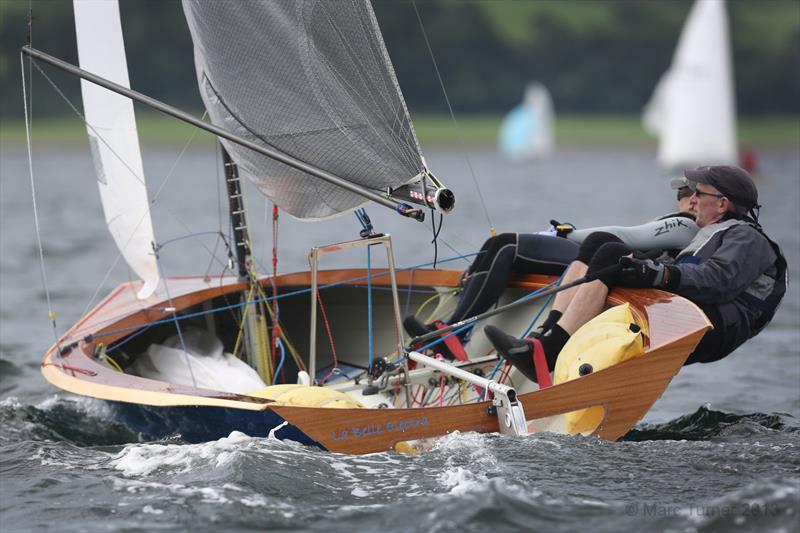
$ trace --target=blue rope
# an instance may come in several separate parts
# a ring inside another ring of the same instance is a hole
[[[115,350],[119,348],[135,338],[145,332],[149,330],[154,324],[151,324],[144,327],[136,333],[115,344],[111,346],[107,347],[107,351]]]
[[[407,292],[410,293],[427,294],[435,294],[441,292],[435,289],[413,289]],[[374,291],[378,291],[391,292],[393,289],[390,287],[382,287],[378,286],[371,289]],[[359,285],[353,284],[352,287],[357,288],[367,288],[363,285]]]
[[[408,285],[406,289],[406,299],[404,312],[404,316],[408,316],[411,302],[412,289],[413,281],[413,273],[409,277]]]
[[[368,301],[368,328],[369,350],[368,368],[372,370],[373,358],[373,308],[371,284],[371,246],[367,246],[367,279]]]
[[[489,379],[493,379],[498,370],[500,369],[504,362],[504,359],[500,358],[492,371],[489,376]]]
[[[367,225],[363,217],[366,216],[366,212],[364,208],[360,208],[356,210],[355,209],[354,214],[364,230],[368,229]]]
[[[548,296],[543,305],[540,307],[539,311],[529,325],[521,337],[521,338],[525,338],[539,319],[544,311],[550,304],[554,298],[556,294],[552,294]],[[553,286],[559,286],[563,278],[564,274],[554,282],[545,287],[546,288]]]
[[[203,316],[214,313],[237,309],[241,308],[251,303],[266,303],[275,300],[310,293],[312,289],[308,288],[289,292],[275,296],[264,297],[256,299],[252,301],[242,302],[216,308],[155,321],[138,326],[128,327],[93,335],[96,338],[137,330],[144,326],[148,327],[181,320]],[[321,286],[317,289],[321,290],[346,285],[351,285],[358,281],[364,280],[368,276],[363,276]],[[397,271],[413,270],[432,265],[432,261],[408,267],[397,269]],[[474,253],[438,261],[442,263],[459,260],[463,258],[476,256],[483,252]],[[96,325],[113,322],[119,318],[110,318],[104,321],[96,323]],[[375,277],[380,277],[388,275],[388,272],[375,275]]]
[[[279,374],[281,370],[284,363],[285,357],[285,350],[282,342],[280,338],[277,339],[279,348],[280,348],[281,356],[280,362],[278,366],[275,370],[272,381],[272,385],[275,385]]]

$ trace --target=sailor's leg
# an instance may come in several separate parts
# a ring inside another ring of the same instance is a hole
[[[610,233],[604,232],[596,232],[591,234],[581,243],[576,260],[569,266],[562,281],[563,286],[578,279],[586,275],[590,262],[600,247],[607,243],[622,242],[619,238]],[[551,309],[561,314],[564,313],[578,292],[580,285],[566,290],[557,294]]]
[[[491,239],[485,244],[486,248],[485,252],[474,264],[475,269],[468,278],[455,310],[447,321],[449,325],[488,310],[495,303],[506,286],[512,272],[512,268],[517,251],[517,235],[512,233],[505,233]]]
[[[605,277],[600,279],[578,286],[570,303],[555,325],[548,331],[537,338],[518,339],[505,333],[498,328],[491,326],[485,328],[486,335],[501,355],[530,379],[533,379],[534,370],[533,357],[534,346],[538,346],[543,350],[549,369],[554,369],[558,355],[572,334],[580,327],[602,311],[610,287],[613,283],[613,278]],[[631,248],[620,242],[611,242],[607,241],[600,245],[589,261],[586,272],[594,272],[617,263],[619,258],[632,252]]]
[[[514,263],[513,270],[514,274],[541,274],[560,275],[564,273],[562,284],[568,282],[572,276],[576,278],[583,274],[575,275],[575,271],[580,272],[580,264],[574,263],[579,251],[579,245],[567,239],[535,234],[521,234],[518,239],[517,256]],[[551,310],[545,319],[532,334],[535,337],[539,337],[551,329],[561,316],[562,312],[554,306],[551,306]],[[569,268],[573,269],[572,273],[564,271]]]
[[[614,275],[607,275],[597,280],[577,286],[577,290],[572,300],[557,324],[570,336],[584,324],[602,311],[610,288],[614,283]],[[633,252],[633,249],[621,242],[611,242],[603,243],[592,256],[587,269],[588,275],[618,263],[620,258]]]

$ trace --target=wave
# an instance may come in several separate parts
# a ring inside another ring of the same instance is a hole
[[[658,440],[685,440],[692,441],[737,439],[775,431],[783,433],[800,433],[800,426],[791,415],[778,413],[769,414],[761,413],[739,414],[713,410],[706,406],[702,406],[695,412],[662,424],[639,424],[619,440],[636,442]]]
[[[115,445],[136,442],[140,440],[137,433],[110,419],[110,412],[102,402],[85,399],[67,399],[56,396],[36,406],[21,404],[14,396],[0,401],[0,423],[5,429],[0,441],[11,441],[18,442],[26,440],[44,441],[46,440],[67,442],[79,446],[96,446]]]

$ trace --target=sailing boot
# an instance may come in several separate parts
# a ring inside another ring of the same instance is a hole
[[[536,383],[540,382],[538,375],[542,376],[542,381],[549,380],[549,372],[554,369],[557,356],[570,336],[559,326],[555,325],[552,330],[540,338],[530,337],[521,339],[507,334],[495,326],[490,325],[485,327],[484,331],[487,337],[500,355],[516,368],[527,378]],[[535,352],[540,352],[539,365],[535,364]],[[537,372],[537,366],[542,367]]]
[[[453,335],[431,347],[434,351],[440,353],[449,361],[460,360],[465,360],[469,359],[461,344],[462,340],[460,335]],[[424,324],[418,320],[415,316],[409,315],[404,318],[403,323],[404,328],[410,336],[417,337],[439,329],[446,325],[442,322],[438,321],[431,324]]]

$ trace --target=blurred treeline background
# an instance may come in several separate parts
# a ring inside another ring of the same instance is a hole
[[[668,66],[693,0],[416,0],[416,5],[456,115],[504,113],[520,101],[526,82],[539,80],[550,89],[557,113],[638,115],[650,96],[657,81]],[[728,0],[728,7],[739,116],[788,116],[800,114],[800,0]],[[188,111],[202,108],[196,86],[191,42],[179,0],[120,0],[132,87]],[[27,41],[27,14],[32,6],[34,47],[77,64],[72,6],[69,0],[0,0],[0,80],[3,94],[0,117],[11,120],[23,116],[18,49]],[[448,113],[446,105],[412,0],[372,0],[403,91],[412,113]],[[48,88],[51,95],[34,99],[36,117],[71,114],[69,107]],[[80,102],[78,80],[46,69],[73,102]],[[47,82],[34,75],[35,89],[42,91]]]

